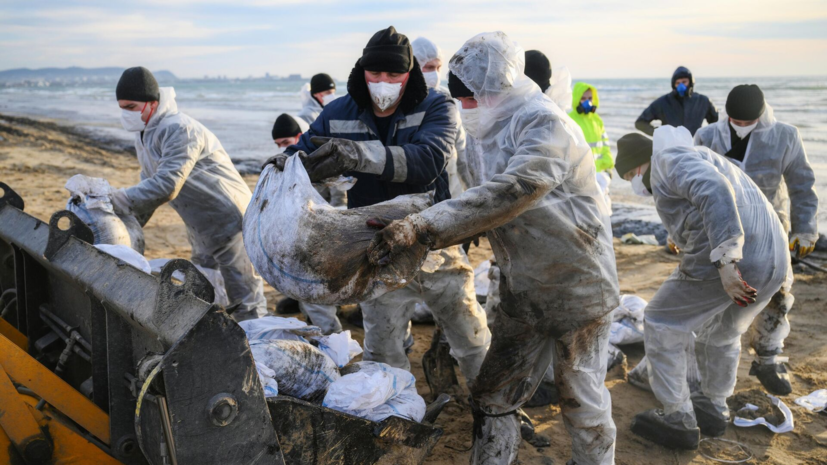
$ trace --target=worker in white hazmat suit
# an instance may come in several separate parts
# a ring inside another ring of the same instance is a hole
[[[524,54],[521,47],[501,32],[479,34],[465,43],[449,62],[450,69],[467,91],[451,94],[463,103],[463,124],[481,149],[468,157],[476,185],[460,196],[394,222],[378,234],[369,248],[370,261],[393,264],[394,256],[419,241],[437,250],[486,232],[501,270],[500,297],[490,350],[471,389],[475,423],[472,463],[505,464],[515,461],[520,441],[519,420],[515,411],[532,396],[553,357],[564,422],[571,436],[573,464],[613,464],[616,428],[611,418],[611,397],[604,383],[611,310],[620,303],[609,217],[595,180],[595,167],[589,146],[577,126],[524,75]]]
[[[632,422],[632,432],[669,448],[697,449],[700,434],[717,437],[724,434],[730,417],[726,400],[734,391],[741,346],[741,336],[782,285],[787,286],[791,271],[785,233],[770,204],[752,180],[732,163],[705,147],[694,147],[689,131],[683,127],[664,126],[655,130],[654,142],[639,133],[626,135],[619,147],[616,165],[619,175],[632,182],[635,193],[653,196],[658,213],[665,227],[684,254],[680,265],[658,290],[644,311],[645,341],[650,386],[664,409],[639,413]],[[690,394],[687,377],[686,349],[693,341],[701,378],[701,391]]]
[[[434,43],[427,38],[419,37],[411,43],[413,53],[421,68],[426,83],[431,90],[448,94],[448,90],[440,86],[440,75],[443,64],[442,50]],[[465,159],[466,137],[465,131],[460,123],[452,153],[446,164],[446,168],[449,178],[449,189],[452,197],[457,197],[468,187],[459,172],[466,172]],[[458,113],[457,118],[461,119]]]
[[[141,183],[112,193],[112,203],[117,211],[135,214],[146,221],[158,207],[168,202],[184,221],[192,248],[192,262],[207,268],[217,265],[224,279],[230,303],[227,310],[238,321],[266,315],[266,302],[261,278],[256,275],[243,245],[241,229],[243,217],[252,194],[216,137],[199,122],[178,111],[174,91],[171,87],[159,88],[154,76],[145,68],[138,67],[125,70],[115,90],[122,113],[121,120],[125,129],[135,133],[135,144],[141,171]]]
[[[760,88],[755,85],[739,85],[729,93],[726,104],[728,117],[698,130],[695,136],[695,144],[705,146],[724,156],[749,175],[770,201],[789,235],[789,248],[796,257],[803,258],[813,250],[818,237],[817,225],[818,197],[814,187],[815,176],[806,154],[800,134],[794,126],[777,121]],[[757,376],[766,389],[775,395],[786,395],[792,392],[787,366],[778,359],[783,352],[784,340],[791,330],[787,316],[794,301],[793,295],[782,289],[755,320],[751,344],[757,354],[749,374]]]

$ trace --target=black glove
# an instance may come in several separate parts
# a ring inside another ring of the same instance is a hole
[[[356,168],[358,164],[358,150],[355,146],[355,142],[345,139],[322,137],[312,137],[311,142],[319,148],[306,157],[303,161],[305,167],[312,182],[318,182],[325,179],[341,175]]]

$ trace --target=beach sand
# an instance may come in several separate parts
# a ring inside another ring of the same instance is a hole
[[[0,116],[0,179],[24,198],[28,213],[47,221],[51,214],[65,207],[68,193],[63,187],[67,179],[77,173],[106,178],[115,187],[127,187],[139,181],[139,169],[134,154],[90,137],[78,131],[51,123]],[[793,412],[795,424],[794,432],[776,435],[763,427],[741,428],[730,426],[724,438],[744,444],[756,457],[748,463],[785,464],[827,464],[827,415],[810,413],[794,404],[794,398],[827,386],[827,275],[798,273],[793,291],[797,300],[790,316],[792,327],[786,351],[793,369],[793,394],[783,399]],[[673,452],[639,438],[628,431],[632,417],[640,411],[658,406],[652,394],[633,387],[625,381],[625,367],[617,367],[609,373],[606,381],[612,396],[614,420],[618,429],[616,455],[618,464],[709,464],[720,463],[702,457],[698,452]],[[649,299],[680,260],[657,247],[622,245],[615,240],[621,291]],[[460,451],[470,446],[472,422],[465,391],[457,402],[448,405],[438,420],[445,433],[426,463],[442,465],[468,462],[469,453]],[[565,464],[570,457],[570,442],[558,407],[525,409],[534,420],[537,432],[551,438],[551,447],[539,450],[523,441],[518,460],[525,464]],[[162,206],[145,227],[147,258],[189,258],[190,249],[182,221],[169,206]],[[421,368],[421,357],[430,344],[433,325],[414,325],[416,343],[410,356],[419,391],[427,400],[431,397]],[[736,392],[760,388],[758,381],[748,375],[751,358],[745,336]],[[484,240],[479,248],[472,248],[471,259],[474,266],[492,255]],[[643,355],[643,346],[624,346],[630,369]],[[280,295],[267,285],[268,308],[272,311]],[[363,330],[344,323],[361,343]],[[257,176],[244,176],[251,188],[256,184]]]

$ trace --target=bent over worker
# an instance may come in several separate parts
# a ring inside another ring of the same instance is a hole
[[[704,147],[694,147],[687,128],[666,126],[656,130],[654,141],[636,133],[622,137],[616,162],[617,171],[626,179],[641,184],[654,198],[656,208],[664,226],[684,255],[679,266],[660,288],[645,309],[645,343],[651,389],[663,406],[663,410],[648,410],[637,415],[631,424],[633,432],[658,444],[677,449],[697,449],[700,433],[715,437],[724,435],[730,416],[726,399],[733,394],[741,347],[741,335],[748,329],[754,318],[783,286],[789,286],[791,271],[786,240],[780,221],[762,192],[749,177],[723,157]],[[687,368],[686,351],[693,343],[701,377],[701,391],[691,394],[686,378]]]
[[[196,120],[178,111],[173,87],[160,88],[150,71],[140,66],[125,70],[117,84],[116,95],[122,111],[122,123],[125,129],[135,133],[135,146],[141,170],[141,182],[134,186],[116,191],[112,196],[113,206],[120,211],[135,214],[145,223],[157,208],[168,202],[184,221],[192,249],[192,262],[207,268],[218,268],[222,274],[230,302],[227,310],[237,321],[264,316],[266,312],[266,301],[263,291],[263,281],[256,274],[244,248],[242,236],[242,219],[252,196],[251,191],[236,169],[216,136]]]

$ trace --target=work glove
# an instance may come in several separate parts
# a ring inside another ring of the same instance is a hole
[[[319,148],[307,156],[303,161],[312,182],[317,182],[331,177],[335,177],[350,171],[355,171],[380,175],[384,172],[386,157],[386,148],[378,141],[357,142],[345,139],[324,137],[312,137],[311,142]]]
[[[278,171],[283,171],[287,160],[288,160],[291,155],[281,153],[269,158],[262,166],[263,171],[267,166],[273,164]],[[293,155],[299,157],[304,164],[307,157],[306,153],[302,151],[298,151]]]
[[[131,205],[132,205],[124,189],[119,189],[114,191],[110,194],[110,198],[113,208],[114,212],[118,215],[134,215]]]
[[[395,255],[399,254],[412,247],[418,242],[429,246],[433,242],[427,232],[427,226],[419,214],[411,214],[401,220],[392,221],[384,218],[374,218],[367,220],[366,224],[371,228],[379,229],[367,249],[369,262],[374,265],[386,265],[390,263]]]
[[[723,287],[726,292],[733,301],[739,306],[744,307],[756,302],[757,296],[757,290],[748,285],[743,279],[736,263],[732,262],[722,266],[718,269]]]
[[[815,247],[815,242],[809,240],[805,238],[798,234],[794,234],[790,237],[789,248],[790,252],[797,258],[803,258],[812,253]]]

